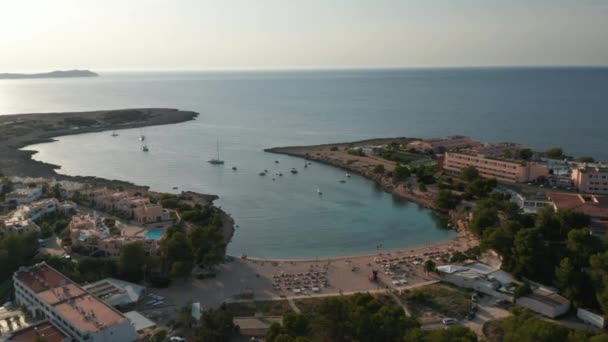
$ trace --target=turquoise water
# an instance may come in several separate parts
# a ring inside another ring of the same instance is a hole
[[[228,249],[233,256],[242,253],[259,257],[298,258],[369,253],[380,249],[390,249],[446,240],[454,237],[433,213],[410,203],[395,200],[367,180],[354,176],[345,185],[337,182],[345,176],[343,171],[316,163],[304,171],[301,159],[264,153],[262,149],[275,146],[314,144],[387,136],[412,136],[427,137],[466,133],[487,141],[516,141],[540,149],[562,145],[568,153],[608,159],[605,129],[608,125],[608,68],[523,69],[459,69],[314,72],[116,73],[90,79],[0,81],[0,113],[42,112],[140,107],[173,107],[201,112],[194,122],[145,129],[151,153],[141,153],[135,130],[119,131],[120,137],[111,138],[108,132],[64,137],[57,142],[29,147],[41,151],[34,158],[63,166],[60,172],[73,175],[92,175],[150,185],[155,190],[172,192],[172,187],[220,195],[218,204],[232,214],[239,226]],[[224,166],[209,165],[206,161],[214,156],[217,138],[220,142]],[[257,173],[265,169],[284,172],[284,176],[273,181],[271,176],[261,177]],[[287,173],[292,166],[301,170],[297,176]],[[324,192],[321,198],[316,194],[317,186]],[[229,168],[238,165],[237,173]]]
[[[149,240],[160,240],[162,237],[164,233],[164,229],[162,228],[151,228],[146,231],[145,238]]]

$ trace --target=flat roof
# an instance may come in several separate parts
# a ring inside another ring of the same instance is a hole
[[[66,340],[67,336],[51,323],[47,321],[44,321],[17,331],[12,334],[9,339],[10,341],[23,342],[34,342],[38,340],[42,339],[47,342],[61,342]]]
[[[241,330],[258,329],[266,329],[270,327],[274,322],[281,324],[283,323],[283,316],[273,316],[255,317],[234,317],[233,322],[234,324],[239,326]]]
[[[144,316],[140,313],[136,311],[131,311],[124,314],[131,322],[131,323],[137,332],[143,331],[143,330],[156,327],[156,323]]]
[[[57,271],[52,268],[46,263],[42,263],[31,267],[19,269],[15,274],[15,278],[21,282],[35,293],[39,293],[49,289],[72,283],[70,280]]]
[[[546,305],[553,307],[559,307],[563,305],[568,305],[570,302],[565,298],[554,292],[547,291],[539,288],[533,290],[532,294],[525,296],[538,301]]]
[[[44,262],[32,266],[28,268],[22,268],[15,273],[15,278],[20,281],[27,287],[37,294],[38,298],[51,306],[54,311],[60,314],[73,326],[82,331],[90,331],[95,332],[124,322],[128,319],[119,312],[89,293],[56,270]]]

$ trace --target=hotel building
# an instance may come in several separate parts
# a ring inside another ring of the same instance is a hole
[[[29,267],[21,267],[13,276],[15,291],[15,300],[17,304],[24,307],[35,317],[43,317],[63,334],[69,337],[68,341],[88,341],[92,342],[111,341],[135,341],[139,336],[127,317],[89,293],[66,277],[45,263],[40,263]]]
[[[546,176],[550,173],[545,165],[539,164],[533,162],[509,160],[487,157],[483,154],[478,154],[469,151],[465,152],[446,152],[442,167],[447,171],[453,173],[459,173],[463,168],[470,167],[475,167],[483,178],[494,178],[501,182],[516,183],[529,182],[537,179],[542,176]]]
[[[572,172],[571,178],[576,188],[582,193],[603,194],[608,194],[608,168],[598,167],[581,167],[583,168],[574,169]]]

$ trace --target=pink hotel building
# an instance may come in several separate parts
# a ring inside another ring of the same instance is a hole
[[[483,178],[496,178],[498,181],[512,183],[520,183],[533,181],[542,176],[547,176],[550,172],[545,165],[532,162],[508,160],[487,157],[482,154],[451,152],[446,152],[443,163],[443,168],[448,171],[455,173],[459,173],[463,168],[470,167],[475,167]]]

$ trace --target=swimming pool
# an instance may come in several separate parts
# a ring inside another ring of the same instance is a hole
[[[164,229],[162,228],[152,228],[146,231],[145,238],[149,240],[160,240],[162,237],[164,233]]]

